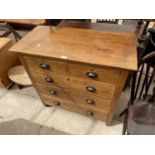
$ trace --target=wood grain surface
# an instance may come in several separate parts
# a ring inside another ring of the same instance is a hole
[[[31,86],[32,84],[32,83],[25,69],[22,65],[18,65],[18,66],[13,67],[8,71],[8,75],[9,79],[15,83],[20,85],[23,86]]]
[[[19,64],[19,61],[17,56],[16,53],[14,53],[8,52],[8,50],[12,45],[13,47],[13,44],[11,40],[12,39],[6,38],[0,38],[0,79],[2,84],[7,87],[12,83],[10,79],[8,77],[8,72],[11,67],[15,67],[14,66]]]
[[[0,38],[0,50],[3,50],[1,49],[3,48],[12,41],[8,38]],[[0,52],[1,52],[2,51],[0,51]]]
[[[19,24],[32,25],[42,25],[46,23],[45,19],[0,19],[1,22],[5,22]]]
[[[65,59],[69,61],[73,61],[91,64],[104,66],[108,66],[117,68],[121,68],[131,70],[137,70],[137,60],[136,41],[136,37],[135,33],[121,32],[111,32],[105,31],[93,30],[74,28],[60,28],[55,31],[52,27],[44,26],[39,26],[30,33],[25,37],[17,44],[9,50],[25,54],[29,54],[48,57],[52,58],[61,59]]]

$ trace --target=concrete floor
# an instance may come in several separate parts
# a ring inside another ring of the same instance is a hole
[[[15,85],[11,90],[8,90],[2,86],[0,88],[0,134],[53,134],[53,129],[58,130],[57,134],[90,134],[88,135],[95,134],[121,134],[122,128],[122,123],[117,116],[117,115],[125,106],[127,102],[128,98],[128,90],[122,93],[119,106],[118,106],[114,120],[111,126],[106,126],[104,122],[92,119],[85,116],[67,111],[59,108],[49,107],[45,107],[42,103],[37,93],[33,87],[31,87],[20,89]]]

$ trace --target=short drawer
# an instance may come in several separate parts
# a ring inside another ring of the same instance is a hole
[[[32,72],[31,74],[35,81],[39,83],[46,84],[50,86],[52,86],[69,89],[69,90],[76,91],[88,94],[88,95],[92,95],[91,94],[106,98],[113,98],[114,93],[115,89],[115,86],[111,84],[108,84],[96,81],[91,81],[84,79],[84,80],[82,79],[70,77],[65,76],[61,76],[51,73],[40,73]]]
[[[45,71],[45,73],[48,72],[56,73],[62,75],[66,75],[67,73],[67,66],[66,62],[62,61],[57,61],[50,59],[39,58],[27,56],[24,56],[24,58],[29,69],[31,73],[40,72],[44,73]]]
[[[120,70],[106,67],[98,68],[100,67],[95,67],[90,65],[74,63],[68,63],[68,71],[70,76],[82,78],[89,80],[105,82],[106,83],[115,84],[113,85],[117,84],[117,83],[119,79],[120,74]]]

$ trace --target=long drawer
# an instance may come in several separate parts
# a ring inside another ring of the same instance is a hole
[[[67,110],[74,112],[79,113],[92,118],[97,119],[104,121],[106,121],[108,113],[106,112],[100,111],[102,110],[97,110],[85,107],[86,106],[80,106],[74,105],[76,104],[69,101],[64,100],[53,97],[49,97],[49,96],[42,95],[42,99],[43,99],[45,104],[50,106],[54,106],[66,109]]]
[[[52,87],[45,85],[40,84],[36,84],[38,91],[39,89],[40,94],[43,94],[45,96],[57,98],[67,100],[78,105],[87,107],[88,108],[100,110],[104,111],[108,111],[112,100],[104,98],[100,98],[93,94],[88,95],[83,93],[80,93],[75,91],[71,91],[67,89],[61,89],[56,87]],[[51,94],[51,90],[56,92],[55,94]]]
[[[88,95],[84,94],[71,91],[69,91],[68,94],[70,96],[70,100],[80,106],[92,109],[100,110],[106,112],[108,112],[110,107],[110,105],[112,101],[113,100],[103,98],[102,96],[101,98],[94,96],[96,95]]]
[[[83,93],[85,93],[89,95],[93,94],[98,96],[100,97],[109,98],[113,98],[114,93],[115,89],[115,86],[113,85],[108,84],[94,81],[93,82],[88,80],[83,80],[78,78],[74,78],[65,76],[60,76],[55,74],[49,73],[43,73],[35,72],[31,72],[31,74],[33,77],[35,82],[43,84],[50,86],[58,87],[60,88],[64,88],[68,89],[72,91],[77,91]]]
[[[36,85],[37,89],[39,92],[39,93],[47,96],[56,97],[63,99],[69,100],[69,97],[66,91],[63,89],[56,87],[47,85],[43,85],[38,83]]]

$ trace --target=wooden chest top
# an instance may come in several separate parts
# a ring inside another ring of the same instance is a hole
[[[129,70],[137,70],[137,60],[136,41],[136,37],[135,33],[121,32],[112,32],[97,30],[93,30],[74,28],[67,28],[69,27],[54,29],[53,27],[45,26],[38,26],[14,46],[9,50],[25,54],[28,54],[42,56],[59,59],[66,59],[70,61],[74,61],[84,63],[92,64],[102,66],[121,68]]]

